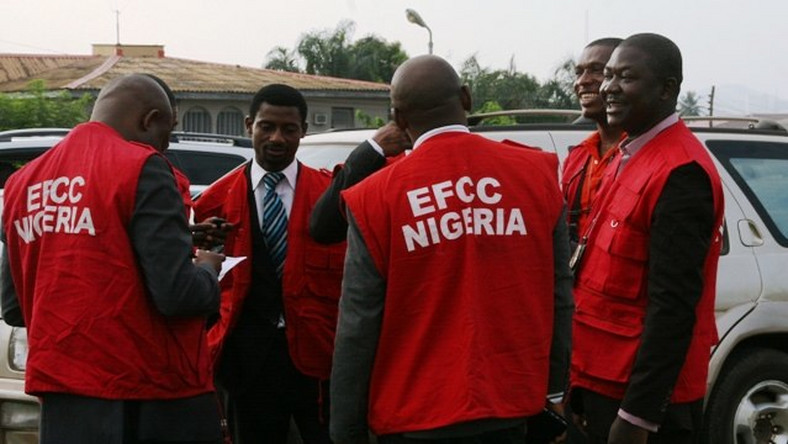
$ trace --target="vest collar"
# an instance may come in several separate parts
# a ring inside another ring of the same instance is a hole
[[[460,132],[469,133],[469,129],[465,126],[456,124],[458,125],[449,125],[441,127],[435,128],[422,134],[415,142],[413,146],[414,150],[428,139],[439,134],[450,132]]]

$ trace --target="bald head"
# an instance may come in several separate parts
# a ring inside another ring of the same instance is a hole
[[[102,122],[115,129],[124,139],[149,145],[160,151],[164,151],[167,147],[172,127],[173,112],[166,94],[160,85],[152,78],[143,74],[132,74],[113,79],[102,89],[95,103],[90,120]]]
[[[466,111],[470,110],[470,95],[467,87],[463,86],[458,75],[452,66],[442,58],[431,55],[413,57],[401,65],[393,75],[391,87],[391,100],[398,126],[408,132],[413,139],[431,129],[451,124],[467,124]]]

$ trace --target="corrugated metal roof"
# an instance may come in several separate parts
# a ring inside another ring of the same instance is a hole
[[[337,91],[388,92],[389,86],[385,84],[348,79],[309,75],[233,65],[221,64],[166,57],[69,56],[0,54],[0,92],[12,92],[24,90],[29,82],[35,79],[44,79],[48,89],[99,90],[111,79],[120,75],[138,72],[152,73],[160,77],[176,92],[215,93],[254,93],[263,85],[274,83],[284,83],[303,91]]]

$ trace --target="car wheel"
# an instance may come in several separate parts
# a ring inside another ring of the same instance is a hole
[[[704,442],[718,444],[741,444],[784,443],[788,442],[788,354],[776,350],[766,349],[754,349],[748,353],[735,356],[731,366],[722,374],[711,394],[705,411]]]

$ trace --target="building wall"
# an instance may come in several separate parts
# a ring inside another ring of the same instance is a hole
[[[373,120],[377,118],[387,121],[389,112],[389,100],[379,98],[333,98],[325,97],[313,98],[307,97],[308,114],[307,118],[308,128],[308,133],[320,132],[335,128],[352,128],[365,126],[363,119],[358,119],[357,110]],[[195,131],[189,124],[201,119],[192,119],[187,113],[200,108],[209,114],[210,127],[207,132],[219,132],[219,117],[222,111],[240,110],[241,120],[248,114],[251,97],[246,100],[211,100],[187,98],[178,100],[179,123],[175,130],[184,131]],[[347,110],[352,115],[351,122],[344,122],[340,120],[341,115],[348,114]],[[231,135],[247,135],[243,132]]]
[[[339,129],[344,127],[339,122],[334,121],[335,116],[332,110],[344,108],[353,110],[353,125],[348,128],[365,127],[364,123],[355,113],[359,111],[372,119],[379,118],[386,122],[388,119],[390,105],[388,100],[372,99],[326,99],[308,99],[309,119],[308,117],[309,132],[320,132],[335,128]]]

